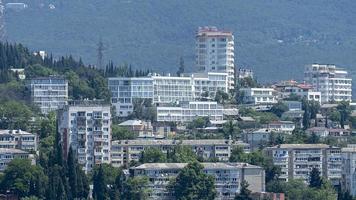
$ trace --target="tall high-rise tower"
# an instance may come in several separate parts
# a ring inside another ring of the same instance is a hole
[[[219,30],[215,27],[199,27],[196,37],[196,65],[199,72],[223,72],[228,73],[229,85],[229,89],[234,89],[235,72],[234,55],[234,37],[232,32]]]

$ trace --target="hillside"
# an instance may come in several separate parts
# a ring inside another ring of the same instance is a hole
[[[194,66],[194,35],[198,26],[212,25],[233,31],[235,35],[236,47],[236,62],[241,66],[246,66],[254,69],[260,81],[273,81],[279,79],[294,78],[301,78],[304,65],[311,62],[328,63],[333,63],[353,71],[353,75],[356,79],[356,12],[354,12],[356,1],[352,0],[333,1],[317,0],[268,0],[264,1],[256,0],[225,0],[221,1],[205,0],[172,0],[168,1],[154,0],[107,0],[103,1],[95,0],[22,0],[29,4],[29,8],[22,12],[6,11],[7,38],[11,41],[20,42],[36,50],[43,49],[58,55],[72,54],[76,56],[81,56],[87,62],[96,64],[96,46],[101,36],[106,47],[104,60],[112,59],[117,63],[128,63],[137,68],[148,68],[168,72],[176,71],[179,61],[179,57],[183,56],[187,66]],[[48,9],[48,3],[54,3],[56,9]],[[39,7],[42,2],[44,7]]]

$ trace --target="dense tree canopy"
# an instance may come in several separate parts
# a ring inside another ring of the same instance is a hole
[[[182,169],[179,173],[175,180],[172,181],[170,188],[173,192],[174,195],[177,200],[193,200],[197,199],[206,200],[211,200],[215,199],[216,195],[217,195],[214,183],[214,177],[207,175],[203,172],[203,167],[200,163],[196,162],[192,162]]]

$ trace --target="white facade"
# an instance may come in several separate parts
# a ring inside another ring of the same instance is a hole
[[[31,91],[31,96],[33,103],[37,105],[41,110],[42,114],[47,114],[52,111],[58,110],[67,104],[68,96],[68,82],[64,78],[58,77],[49,77],[37,78],[30,80],[29,87]]]
[[[243,99],[244,103],[253,104],[257,105],[258,104],[274,104],[278,102],[277,97],[276,91],[272,88],[241,88],[240,91],[243,92],[244,97]]]
[[[352,97],[352,80],[349,76],[347,71],[343,69],[338,68],[334,65],[329,65],[313,64],[311,65],[307,65],[305,69],[304,75],[305,81],[313,86],[316,91],[321,92],[321,102],[326,103],[332,101],[340,102],[341,101],[350,101],[351,103]]]
[[[218,121],[223,120],[223,113],[224,109],[222,105],[218,104],[217,102],[201,101],[196,101],[192,102],[181,102],[179,106],[157,106],[157,122],[189,122],[199,117],[208,117],[212,121]]]
[[[171,140],[167,139],[157,140],[146,139],[148,140],[141,139],[136,140],[122,140],[112,141],[111,161],[113,166],[116,167],[126,166],[130,164],[131,161],[139,161],[142,151],[149,148],[157,148],[165,154],[169,151],[179,146],[188,147],[200,157],[207,159],[216,158],[222,161],[228,161],[231,155],[231,151],[236,147],[242,147],[245,152],[249,152],[249,145],[245,143],[238,141],[219,139],[188,140]]]
[[[133,109],[133,103],[134,99],[148,99],[152,101],[152,103],[170,103],[182,101],[190,101],[201,98],[203,93],[208,92],[211,97],[214,97],[216,92],[219,91],[228,92],[228,77],[226,73],[220,73],[210,72],[208,73],[199,74],[197,73],[179,77],[173,76],[162,76],[155,74],[150,75],[146,77],[123,77],[109,78],[108,83],[109,90],[111,91],[112,95],[111,101],[113,106],[115,106],[117,115],[124,117],[132,113]]]
[[[58,111],[58,130],[60,133],[63,144],[64,156],[68,154],[70,147],[77,153],[78,162],[83,165],[83,169],[87,172],[91,170],[96,164],[107,163],[111,162],[110,156],[111,146],[111,120],[110,105],[103,105],[98,102],[85,101],[83,102],[72,102],[62,110]]]
[[[36,152],[38,147],[38,139],[36,135],[25,131],[17,130],[0,130],[0,148],[19,149],[27,151],[32,151]]]
[[[346,148],[342,148],[343,165],[342,170],[342,187],[348,191],[349,191],[352,196],[356,196],[356,149],[356,145],[354,144],[349,144]]]
[[[279,179],[286,181],[293,179],[301,179],[308,183],[310,171],[314,168],[318,168],[322,176],[330,180],[335,185],[340,185],[341,175],[342,160],[341,153],[341,148],[337,147],[332,147],[328,145],[324,144],[282,144],[272,147],[266,148],[267,155],[273,160],[274,165],[281,167],[281,174]]]
[[[229,200],[233,200],[240,191],[240,184],[242,180],[246,180],[249,184],[248,189],[254,192],[265,192],[265,173],[262,167],[257,166],[244,163],[201,163],[203,166],[203,172],[215,178],[215,186],[217,193],[216,199]],[[147,163],[139,166],[130,168],[131,175],[135,177],[146,176],[148,177],[150,181],[148,185],[150,192],[149,199],[170,200],[174,199],[173,194],[168,191],[167,187],[171,180],[177,176],[180,170],[187,166],[187,163]]]
[[[234,57],[234,37],[232,32],[223,31],[219,30],[215,27],[200,27],[197,33],[196,38],[196,65],[199,72],[223,72],[228,73],[229,85],[229,89],[234,89],[235,76],[234,74],[235,70]]]

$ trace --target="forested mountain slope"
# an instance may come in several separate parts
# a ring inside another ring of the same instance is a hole
[[[248,0],[224,0],[220,1],[212,0],[107,0],[21,0],[30,6],[22,12],[6,11],[6,23],[8,40],[22,43],[36,50],[43,49],[58,55],[72,54],[76,56],[81,56],[87,62],[95,64],[97,59],[96,45],[101,37],[105,45],[104,60],[112,60],[116,63],[128,63],[138,68],[148,68],[168,72],[174,72],[178,69],[180,55],[184,58],[187,68],[193,69],[194,63],[194,35],[198,26],[212,25],[233,31],[235,35],[236,47],[236,64],[254,69],[260,81],[273,81],[278,79],[295,78],[302,78],[304,65],[312,62],[325,63],[333,63],[347,68],[355,73],[356,69],[356,11],[356,1],[352,0],[331,1],[321,0]],[[49,9],[50,2],[54,5],[56,9]]]

